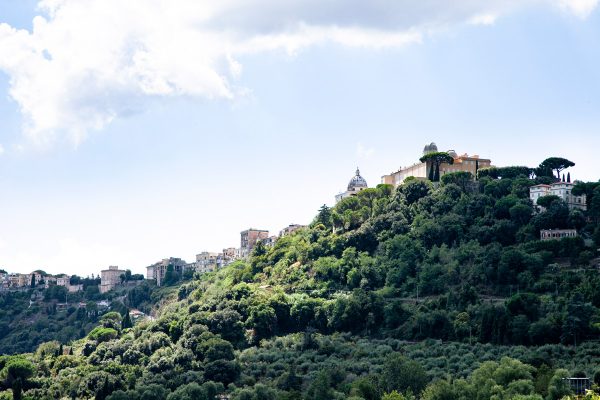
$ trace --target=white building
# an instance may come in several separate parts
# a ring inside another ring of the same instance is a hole
[[[570,209],[575,209],[586,210],[586,195],[576,196],[572,194],[572,190],[575,184],[570,182],[556,182],[549,185],[543,184],[535,185],[530,187],[530,198],[533,204],[542,210],[544,208],[537,205],[537,201],[541,197],[549,195],[554,195],[558,197],[566,203]]]

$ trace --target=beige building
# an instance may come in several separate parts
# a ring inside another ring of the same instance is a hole
[[[340,193],[335,196],[336,204],[343,199],[355,195],[359,192],[363,190],[368,188],[368,185],[365,179],[361,176],[358,168],[357,167],[355,174],[351,179],[349,183],[345,192]]]
[[[218,262],[219,254],[211,252],[202,252],[196,255],[196,265],[195,270],[198,272],[203,273],[215,271],[218,267]]]
[[[239,249],[237,249],[232,247],[230,248],[223,249],[223,251],[222,253],[224,258],[226,259],[233,260],[239,257]]]
[[[80,284],[76,285],[71,285],[67,286],[68,292],[71,293],[75,293],[83,290],[83,284]]]
[[[22,274],[18,274],[12,273],[14,274],[9,274],[8,279],[11,288],[12,287],[18,287],[22,285],[20,285],[21,279]]]
[[[101,275],[100,292],[105,293],[113,289],[118,285],[122,283],[121,279],[121,275],[125,274],[126,271],[122,270],[119,270],[117,266],[109,266],[109,268],[101,271]]]
[[[541,184],[532,186],[530,188],[530,199],[532,202],[538,209],[543,210],[543,207],[537,205],[537,201],[541,197],[549,195],[554,195],[558,197],[566,203],[570,209],[579,209],[584,211],[587,209],[586,202],[587,200],[585,195],[578,196],[572,195],[572,190],[575,184],[570,182],[556,182],[550,185]]]
[[[188,265],[185,261],[179,258],[169,257],[171,258],[166,258],[152,265],[147,267],[147,279],[151,279],[156,280],[157,287],[162,285],[168,266],[172,264],[174,272],[181,276]]]
[[[269,238],[269,231],[250,228],[250,229],[241,232],[241,244],[240,248],[241,252],[241,256],[244,258],[249,256],[256,245],[260,241],[265,240]]]
[[[553,240],[558,240],[564,238],[572,238],[577,237],[577,231],[574,229],[556,229],[552,230],[540,230],[540,240],[544,241]]]
[[[69,287],[70,285],[70,277],[65,275],[60,275],[56,277],[56,285],[58,286]]]
[[[490,159],[481,158],[479,155],[467,155],[469,154],[458,155],[453,149],[446,152],[453,157],[455,163],[451,164],[442,163],[440,166],[440,177],[448,173],[465,171],[463,172],[470,172],[475,178],[479,169],[491,167],[492,165]],[[406,167],[402,167],[397,171],[381,177],[381,183],[392,185],[395,187],[401,184],[407,177],[414,177],[420,179],[428,179],[432,164],[429,160],[425,163],[421,162]],[[423,155],[438,151],[437,145],[434,142],[424,147]]]
[[[307,227],[304,225],[295,224],[291,224],[289,225],[280,231],[279,236],[279,237],[283,237],[291,234],[302,228]]]

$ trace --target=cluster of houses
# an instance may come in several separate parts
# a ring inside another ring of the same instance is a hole
[[[147,267],[146,279],[155,280],[158,286],[162,286],[169,266],[179,277],[188,271],[203,273],[214,271],[226,266],[237,260],[247,258],[259,242],[268,247],[274,245],[278,239],[290,234],[303,227],[305,225],[291,224],[280,231],[278,235],[270,235],[268,230],[250,228],[241,232],[240,248],[227,248],[218,253],[205,251],[197,254],[195,262],[189,263],[180,258],[166,258]],[[71,284],[71,277],[65,274],[53,275],[47,274],[42,271],[35,271],[29,274],[10,273],[0,270],[0,288],[4,290],[14,290],[34,288],[48,288],[53,285],[65,287],[71,293],[83,290],[83,284]],[[117,266],[111,266],[101,271],[99,289],[100,293],[105,293],[119,286],[124,284],[124,278],[128,271],[121,269]]]
[[[214,271],[226,266],[237,260],[244,259],[250,255],[259,242],[268,247],[272,246],[281,238],[291,234],[306,226],[297,224],[291,224],[280,231],[278,235],[270,235],[268,230],[250,228],[240,233],[240,247],[236,248],[232,247],[223,249],[220,253],[204,251],[196,255],[196,261],[189,263],[180,258],[166,258],[158,262],[147,267],[146,279],[155,280],[158,286],[163,285],[169,266],[175,274],[182,275],[188,271],[193,272],[205,273]]]
[[[73,285],[70,283],[71,277],[64,274],[53,275],[47,274],[42,271],[35,271],[29,274],[13,273],[8,273],[2,270],[0,273],[0,287],[3,289],[13,289],[37,287],[49,288],[51,285],[62,286],[66,288],[70,292],[77,292],[83,289],[81,284]]]

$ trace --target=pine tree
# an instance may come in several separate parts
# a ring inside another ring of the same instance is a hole
[[[35,286],[35,274],[32,274],[31,277],[31,287],[34,288]]]

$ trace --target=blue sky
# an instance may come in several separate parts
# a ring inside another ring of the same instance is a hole
[[[594,0],[498,2],[475,6],[469,1],[457,1],[453,7],[431,0],[423,2],[435,6],[424,10],[409,2],[380,3],[373,10],[345,7],[343,13],[332,0],[327,13],[317,1],[295,2],[285,11],[269,0],[259,1],[269,18],[250,12],[238,1],[230,0],[228,9],[201,9],[202,2],[151,0],[146,23],[133,16],[137,0],[119,10],[120,2],[93,0],[46,0],[39,9],[36,1],[0,0],[0,67],[0,265],[9,271],[28,272],[39,267],[53,273],[92,274],[111,264],[138,271],[163,257],[176,256],[191,261],[197,252],[239,245],[239,231],[252,226],[277,231],[290,223],[309,223],[321,203],[333,204],[333,196],[344,188],[358,165],[370,185],[378,184],[380,176],[416,161],[424,145],[434,140],[440,147],[491,158],[495,165],[536,165],[547,156],[564,156],[576,162],[571,175],[582,180],[600,180],[595,151],[600,147],[600,15]],[[113,43],[118,43],[141,58],[113,59]],[[199,17],[190,26],[202,25],[201,33],[172,27],[186,26],[188,14]],[[156,28],[155,18],[166,13],[164,27]],[[88,29],[110,25],[107,31]],[[282,20],[293,22],[280,28]]]

